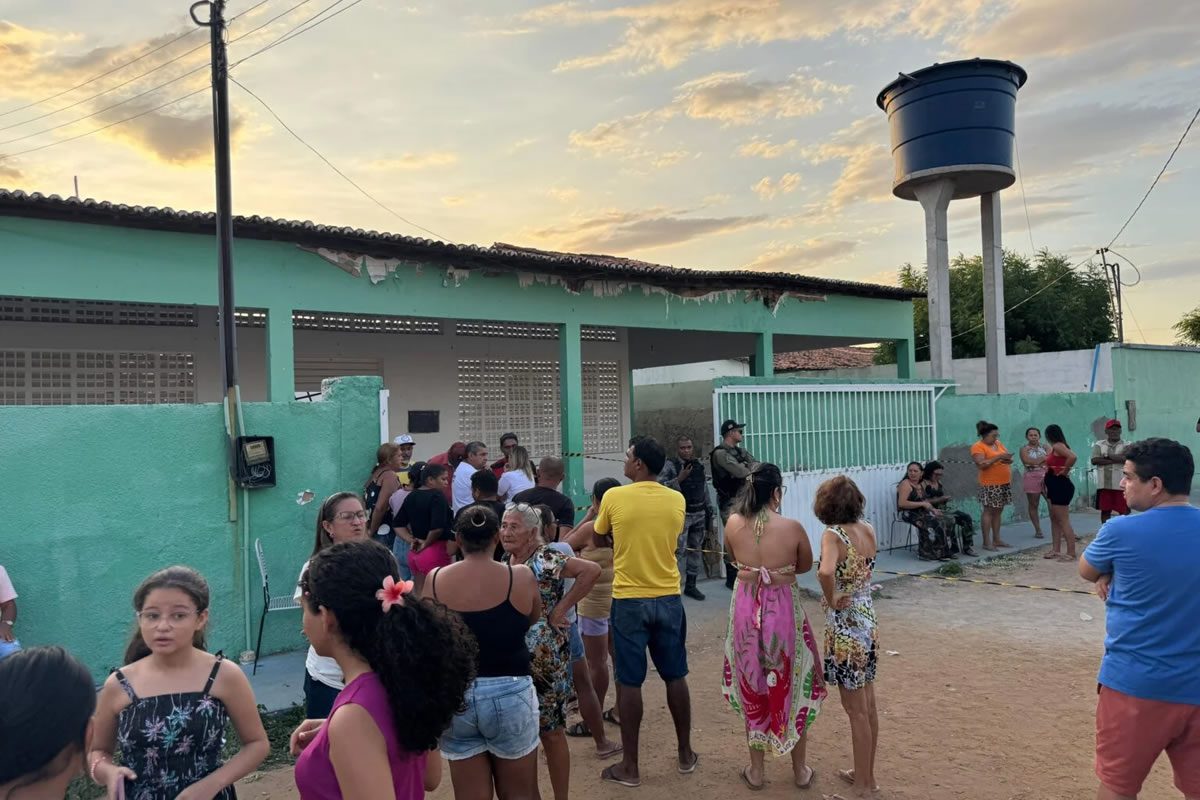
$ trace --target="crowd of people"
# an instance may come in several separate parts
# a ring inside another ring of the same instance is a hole
[[[836,772],[849,797],[875,797],[879,725],[875,691],[879,638],[871,583],[878,547],[861,490],[845,475],[823,482],[811,502],[823,529],[817,540],[781,512],[785,484],[778,466],[757,462],[740,446],[743,426],[729,419],[710,460],[719,503],[715,511],[694,487],[705,474],[686,438],[674,459],[650,436],[631,439],[622,467],[627,483],[605,478],[594,486],[591,505],[577,525],[573,501],[561,493],[562,459],[543,457],[535,473],[513,434],[504,437],[504,458],[489,465],[487,445],[475,441],[451,448],[445,462],[412,463],[412,439],[383,446],[363,491],[331,494],[317,509],[313,550],[299,572],[296,594],[309,647],[304,684],[306,719],[290,736],[297,785],[303,798],[420,798],[440,784],[446,761],[456,800],[539,798],[537,750],[543,751],[554,800],[567,800],[572,774],[568,736],[592,738],[598,759],[619,759],[598,773],[602,781],[632,788],[641,785],[642,689],[652,664],[663,684],[675,733],[675,770],[689,776],[701,766],[692,738],[685,598],[701,567],[692,560],[715,513],[723,516],[731,595],[721,682],[723,696],[744,723],[748,760],[739,778],[752,791],[766,785],[766,752],[790,756],[795,787],[812,787],[816,772],[806,762],[807,739],[833,686],[850,723],[852,767]],[[95,695],[87,669],[60,647],[19,648],[12,639],[16,593],[0,567],[0,644],[14,645],[0,663],[0,797],[62,797],[70,780],[82,772],[114,798],[233,798],[233,785],[263,763],[270,746],[245,672],[206,647],[210,593],[203,575],[181,565],[150,574],[132,594],[136,624],[122,661]],[[1093,447],[1093,465],[1119,468],[1121,498],[1097,498],[1114,515],[1079,560],[1079,571],[1109,603],[1109,634],[1100,679],[1097,756],[1102,798],[1134,797],[1155,759],[1165,750],[1187,797],[1200,793],[1200,701],[1194,677],[1200,650],[1200,584],[1194,569],[1200,511],[1187,503],[1195,466],[1187,447],[1161,439],[1126,445],[1111,421],[1106,442]],[[896,500],[920,531],[924,558],[972,553],[972,520],[945,507],[942,464],[910,464]],[[1057,426],[1050,425],[1045,448],[1032,428],[1019,456],[1029,469],[1042,469],[1053,509],[1070,501],[1064,480],[1075,459]],[[1005,501],[999,472],[1012,462],[993,424],[979,423],[980,500]],[[825,621],[820,644],[806,615],[796,578],[816,567]],[[1074,553],[1073,532],[1052,516],[1055,537]],[[1004,546],[987,521],[984,548]],[[224,745],[228,725],[238,734],[236,750]],[[611,672],[616,703],[605,711]],[[606,724],[619,728],[619,741],[608,738]],[[568,726],[572,703],[582,719]]]

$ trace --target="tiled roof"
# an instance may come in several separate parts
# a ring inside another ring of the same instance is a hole
[[[775,354],[775,372],[812,371],[868,367],[872,365],[875,353],[874,349],[850,347],[836,347],[823,349],[782,353]]]
[[[284,241],[384,258],[408,258],[439,262],[462,269],[528,271],[558,276],[571,288],[589,280],[627,280],[683,294],[742,289],[776,296],[787,293],[814,295],[835,294],[906,301],[918,296],[909,290],[895,287],[798,275],[737,270],[716,271],[675,268],[620,257],[553,252],[498,243],[490,247],[455,244],[376,231],[323,225],[307,221],[285,220],[256,216],[233,216],[234,237]],[[108,202],[0,189],[0,216],[18,216],[180,232],[212,234],[215,226],[215,214]]]

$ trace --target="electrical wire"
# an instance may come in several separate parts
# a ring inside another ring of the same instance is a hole
[[[1148,343],[1148,340],[1143,331],[1129,302],[1129,297],[1126,295],[1122,295],[1122,309],[1123,313],[1128,314],[1133,321],[1143,343]]]
[[[1031,249],[1031,254],[1036,254],[1037,252],[1032,231],[1032,226],[1023,177],[1024,177],[1019,150],[1019,143],[1014,136],[1014,148],[1016,156],[1018,171],[1018,176],[1027,225],[1027,231],[1029,238]]]
[[[1137,274],[1137,282],[1130,284],[1122,282],[1122,285],[1128,288],[1134,288],[1142,282],[1142,275],[1138,266],[1130,259],[1126,256],[1110,248],[1106,251],[1109,252],[1125,261],[1134,269]]]
[[[20,136],[0,142],[1,146],[36,137],[60,129],[99,115],[159,90],[195,74],[210,68],[211,62],[206,62],[196,68],[134,95],[87,114],[42,130]],[[70,105],[28,120],[0,128],[0,132],[52,115],[95,99],[125,86],[201,49],[209,47],[209,44],[202,44],[154,68],[127,80],[122,83]],[[230,40],[230,45],[257,32],[312,0],[302,0],[299,3],[252,29]]]
[[[452,240],[437,233],[408,219],[388,206],[352,179],[286,123],[270,105],[257,94],[234,77],[230,75],[230,81],[238,86],[265,108],[288,133],[320,159],[323,163],[360,193],[379,207],[407,225],[424,232],[444,242],[453,244]]]
[[[209,86],[204,86],[188,94],[105,125],[80,134],[51,142],[47,144],[12,153],[0,153],[0,161],[36,152],[62,144],[68,143],[103,131],[181,102],[209,89]],[[363,0],[356,0],[349,6],[336,13],[322,19],[316,19],[346,0],[337,0],[335,2],[296,27],[291,31],[270,44],[244,57],[231,65],[230,69],[243,63],[278,45],[295,38],[302,33],[306,33],[332,18],[342,11],[347,10]],[[155,90],[149,90],[129,99],[100,110],[98,114]],[[208,68],[208,64],[166,83],[172,83],[195,72]],[[250,35],[264,26],[260,27],[241,35],[232,42]],[[1,145],[29,137],[27,136],[1,143]],[[305,0],[300,5],[311,1]],[[290,11],[299,6],[294,6]]]
[[[1181,136],[1160,170],[1131,214],[1107,245],[1109,249],[1124,231],[1138,213],[1156,186],[1185,140],[1200,114],[1200,107],[1198,107],[1185,128]]]
[[[31,102],[24,105],[0,112],[0,117],[4,117],[17,112],[40,105],[74,91],[115,73],[162,50],[183,39],[201,31],[201,28],[192,28],[164,43],[130,60],[117,65],[104,72],[95,75],[80,83],[43,98]],[[256,4],[230,19],[230,23],[262,6],[271,0],[260,0]],[[68,106],[49,113],[55,113],[73,106]],[[195,48],[182,55],[187,55],[200,48]],[[29,122],[43,117],[36,117],[24,122]],[[172,62],[168,61],[163,66]]]

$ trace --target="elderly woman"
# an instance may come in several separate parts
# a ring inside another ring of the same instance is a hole
[[[525,639],[531,653],[531,669],[540,709],[540,738],[546,754],[555,800],[567,800],[570,772],[570,755],[565,733],[567,701],[571,692],[570,651],[568,611],[588,594],[599,576],[601,568],[593,562],[569,556],[546,544],[541,535],[542,525],[541,515],[537,507],[524,503],[508,505],[502,520],[500,540],[508,564],[526,564],[533,572],[539,587],[543,610],[541,618],[530,627]],[[575,583],[567,591],[565,583],[569,578]]]

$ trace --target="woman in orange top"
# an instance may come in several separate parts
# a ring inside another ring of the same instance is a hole
[[[982,420],[976,426],[980,440],[971,446],[970,453],[979,471],[979,501],[982,507],[981,525],[983,534],[983,549],[990,551],[1011,547],[1000,539],[1001,518],[1004,507],[1012,502],[1011,481],[1011,465],[1014,457],[998,440],[998,425]]]

